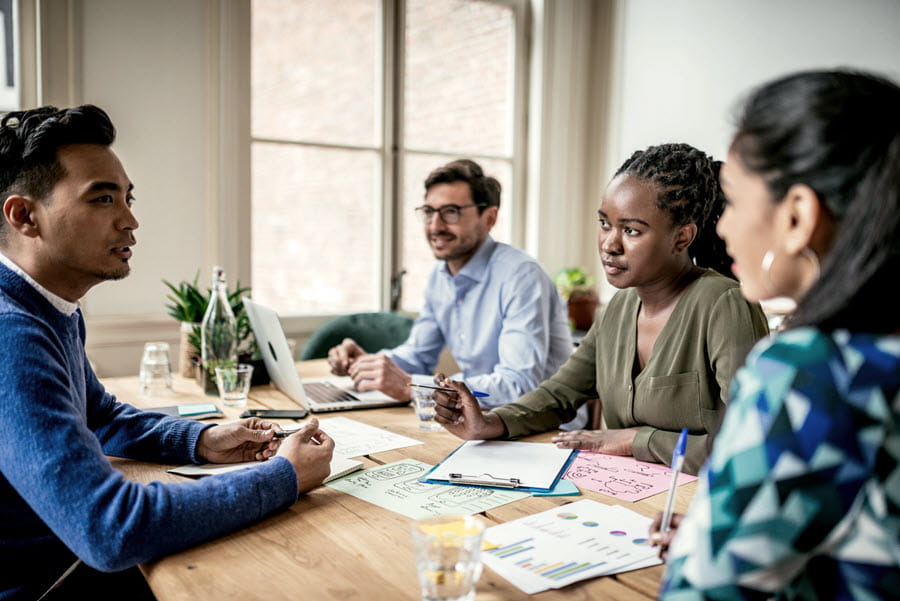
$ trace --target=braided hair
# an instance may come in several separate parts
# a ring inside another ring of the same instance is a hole
[[[699,231],[688,250],[688,254],[698,266],[710,268],[728,277],[734,278],[731,268],[732,261],[725,251],[725,245],[716,232],[716,225],[725,207],[725,196],[719,184],[719,171],[722,163],[690,145],[682,143],[672,143],[653,146],[633,153],[618,170],[615,175],[627,174],[653,185],[658,190],[656,207],[668,213],[674,227],[695,223]]]

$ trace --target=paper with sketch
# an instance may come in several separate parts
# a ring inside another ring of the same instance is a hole
[[[344,457],[356,457],[416,445],[424,443],[417,440],[400,435],[381,428],[372,426],[344,417],[334,417],[319,420],[319,427],[335,440],[335,455],[340,455]]]
[[[181,466],[167,470],[168,472],[189,477],[198,477],[224,473],[241,469],[250,468],[260,465],[260,461],[249,461],[226,464],[217,464],[211,463],[195,465],[191,464]],[[333,455],[330,466],[331,470],[329,475],[324,481],[325,483],[362,468],[362,461]]]
[[[662,563],[657,554],[657,549],[649,545],[648,532],[652,520],[623,507],[606,505],[592,500],[582,500],[488,528],[485,532],[483,563],[526,593],[531,594],[554,588],[559,588],[584,579],[627,571]]]
[[[573,481],[578,488],[591,490],[631,502],[637,501],[668,490],[671,483],[672,470],[664,465],[637,461],[633,458],[582,451],[579,451],[563,478]],[[680,473],[678,480],[679,485],[696,480],[696,476]]]
[[[418,479],[430,469],[430,465],[411,459],[400,461],[364,470],[329,483],[329,487],[414,519],[443,514],[475,514],[527,497],[529,493],[510,490],[497,490],[478,487],[437,485],[419,482]]]
[[[514,479],[518,481],[517,487],[550,491],[562,473],[573,452],[568,449],[561,449],[550,443],[492,441],[467,441],[461,445],[427,475],[428,482],[442,482],[463,481],[490,487],[492,482],[510,482]]]

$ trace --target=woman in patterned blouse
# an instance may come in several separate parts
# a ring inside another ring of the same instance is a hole
[[[671,541],[662,599],[900,599],[900,308],[894,291],[900,270],[900,87],[870,74],[834,71],[799,73],[764,85],[746,100],[721,178],[729,202],[718,225],[748,301],[787,296],[798,303],[784,331],[759,342],[733,380],[729,407],[687,516],[675,518],[676,536],[659,534],[657,519],[653,534],[664,546]]]

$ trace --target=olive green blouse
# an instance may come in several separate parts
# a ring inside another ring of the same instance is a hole
[[[684,470],[695,475],[707,457],[707,435],[715,428],[725,407],[730,381],[744,354],[757,340],[768,333],[766,318],[759,305],[747,302],[740,293],[738,283],[708,269],[686,289],[658,337],[646,366],[638,374],[636,342],[637,320],[641,303],[636,291],[630,288],[617,292],[574,352],[556,374],[516,401],[493,410],[503,420],[510,438],[551,430],[572,419],[580,406],[590,399],[600,398],[607,428],[614,429],[640,427],[633,443],[633,455],[638,460],[663,463],[670,462],[681,428],[688,427],[689,434]]]

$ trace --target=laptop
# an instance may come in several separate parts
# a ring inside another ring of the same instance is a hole
[[[410,400],[398,401],[378,391],[359,392],[354,390],[352,378],[335,376],[316,378],[306,378],[301,381],[277,313],[273,310],[254,301],[248,297],[243,297],[242,301],[272,383],[283,393],[297,403],[311,412],[315,413],[406,405]]]

